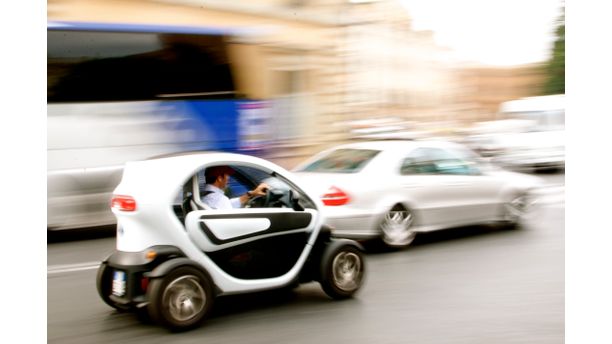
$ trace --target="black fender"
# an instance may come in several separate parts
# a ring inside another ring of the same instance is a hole
[[[349,246],[353,246],[358,249],[362,252],[366,252],[363,246],[358,242],[354,240],[343,238],[334,238],[332,237],[325,247],[325,251],[329,251],[341,246],[347,245]]]
[[[214,281],[206,269],[205,269],[197,262],[188,258],[184,257],[177,257],[165,261],[157,266],[149,273],[147,275],[148,279],[162,278],[170,272],[175,269],[182,266],[190,266],[195,268],[202,272],[211,282],[213,285],[215,295],[220,293],[220,290],[214,282]]]
[[[158,278],[163,277],[173,270],[181,266],[191,266],[198,269],[205,273],[207,273],[199,263],[188,258],[182,257],[178,257],[180,258],[175,258],[167,260],[155,267],[147,276],[150,278]]]
[[[141,266],[151,268],[158,265],[162,262],[177,257],[185,257],[185,254],[178,248],[174,246],[164,245],[157,245],[147,248],[146,250],[138,252],[131,252],[115,251],[104,260],[101,262],[113,266],[120,266],[124,267],[137,266]],[[157,256],[152,260],[147,259],[145,256],[145,252],[150,250],[155,251]]]

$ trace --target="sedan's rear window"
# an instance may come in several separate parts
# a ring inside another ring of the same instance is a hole
[[[381,151],[376,150],[356,149],[339,149],[333,151],[302,168],[300,171],[305,172],[319,172],[342,173],[354,173],[359,171]]]

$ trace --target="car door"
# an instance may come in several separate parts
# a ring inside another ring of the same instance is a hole
[[[452,225],[461,225],[482,222],[493,218],[497,206],[495,202],[496,196],[500,187],[495,179],[483,173],[475,155],[471,154],[460,146],[449,145],[444,147],[436,147],[433,157],[437,174],[441,177],[443,185],[447,186],[448,202],[445,211],[449,219],[453,221]]]
[[[406,156],[401,165],[401,185],[417,210],[417,225],[422,226],[424,230],[455,226],[470,223],[482,216],[483,211],[475,206],[480,195],[472,194],[481,182],[478,180],[479,172],[476,167],[444,148],[424,146],[415,149]]]
[[[277,199],[286,198],[281,202],[272,202],[266,207],[239,208],[223,210],[205,209],[192,211],[186,216],[185,224],[188,236],[216,265],[228,274],[238,279],[260,279],[278,277],[287,273],[297,262],[311,236],[315,234],[315,227],[318,222],[318,212],[313,204],[304,199],[304,193],[296,187],[285,182],[278,176],[274,176],[270,172],[255,168],[257,176],[249,175],[245,171],[254,167],[243,168],[231,165],[237,172],[225,193],[230,197],[237,196],[234,190],[250,190],[263,179],[271,186],[271,192],[275,193]]]
[[[498,178],[487,173],[488,169],[487,164],[477,155],[463,146],[453,145],[446,149],[449,155],[455,157],[458,164],[465,167],[463,170],[459,170],[459,173],[464,176],[462,188],[463,187],[466,195],[464,209],[465,209],[464,220],[471,223],[476,222],[483,222],[492,220],[497,217],[500,207],[500,193],[504,184]]]
[[[420,147],[413,150],[403,159],[400,169],[400,184],[416,213],[415,219],[417,226],[421,226],[423,230],[436,229],[454,224],[460,221],[462,216],[459,211],[460,205],[464,196],[462,186],[465,181],[443,172],[445,152],[437,148],[431,147]]]

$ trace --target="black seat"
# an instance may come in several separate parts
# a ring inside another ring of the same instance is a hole
[[[192,211],[199,210],[210,210],[211,208],[207,205],[202,202],[200,198],[200,186],[196,175],[191,178],[184,184],[183,189],[183,198],[182,205],[183,215],[186,219],[187,214]]]
[[[193,192],[184,190],[183,192],[182,211],[183,215],[183,219],[185,219],[188,213],[192,211],[193,209],[191,205],[191,204],[193,200]]]

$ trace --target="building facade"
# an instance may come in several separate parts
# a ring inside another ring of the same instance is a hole
[[[399,1],[299,0],[207,1],[185,0],[48,0],[48,20],[198,26],[231,29],[242,34],[228,37],[228,58],[235,68],[237,92],[251,99],[268,101],[271,121],[268,135],[272,143],[268,158],[290,168],[300,160],[329,146],[350,140],[352,135],[345,124],[352,121],[392,118],[399,122],[414,123],[442,123],[446,126],[463,125],[475,120],[490,119],[498,102],[527,94],[537,76],[531,74],[479,69],[465,69],[453,61],[448,50],[436,45],[431,32],[415,32],[411,27],[411,18]]]

